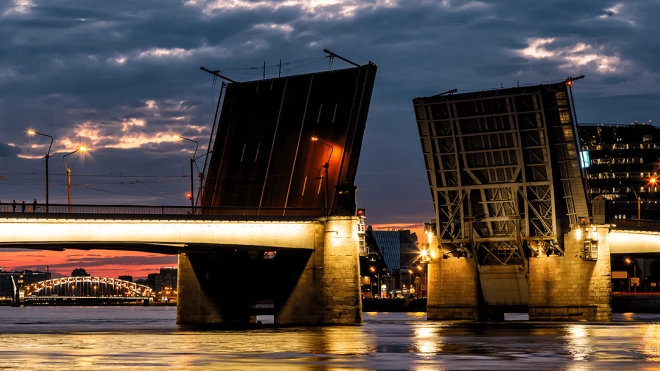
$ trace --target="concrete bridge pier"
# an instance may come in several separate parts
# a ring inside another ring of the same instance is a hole
[[[432,235],[432,239],[429,243],[429,254],[431,259],[428,265],[428,287],[427,310],[427,319],[432,320],[478,320],[478,283],[477,268],[474,259],[466,258],[457,258],[443,259],[436,236]]]
[[[250,307],[255,301],[266,300],[274,302],[275,323],[284,325],[297,324],[304,325],[357,324],[362,322],[359,274],[359,261],[358,218],[354,216],[333,216],[326,219],[324,223],[319,223],[313,245],[303,249],[278,250],[276,258],[264,261],[261,254],[254,250],[226,249],[213,253],[179,254],[177,324],[221,324],[254,322],[255,318],[250,311]]]
[[[476,264],[473,258],[453,258],[445,259],[441,258],[431,260],[428,266],[429,282],[427,312],[427,319],[432,320],[477,320],[479,315],[478,294],[478,280]]]
[[[323,235],[307,263],[302,273],[298,278],[295,286],[288,295],[282,295],[276,305],[275,324],[300,324],[311,325],[330,324],[345,325],[358,324],[362,322],[362,308],[359,275],[359,263],[358,216],[335,216],[327,218]]]
[[[612,317],[611,310],[611,276],[609,234],[609,224],[575,226],[573,230],[564,236],[564,256],[550,255],[529,258],[529,271],[527,275],[525,291],[519,301],[522,306],[527,305],[530,320],[545,321],[610,321]],[[430,320],[480,320],[480,313],[488,312],[488,304],[480,299],[481,289],[485,298],[497,296],[497,285],[483,280],[500,280],[499,286],[510,285],[514,280],[506,280],[496,274],[492,277],[480,276],[474,259],[464,258],[453,258],[443,259],[438,247],[432,247],[429,268],[428,312],[426,317]],[[499,271],[511,270],[509,265],[494,267]],[[590,245],[594,256],[588,252]],[[438,246],[435,241],[430,246]]]
[[[594,321],[610,321],[612,317],[611,310],[611,279],[610,250],[608,241],[609,225],[589,225],[576,228],[564,236],[564,256],[542,256],[530,258],[529,271],[529,320],[560,321],[575,321],[579,320]],[[597,256],[595,260],[585,256],[585,245],[588,241],[597,245]]]

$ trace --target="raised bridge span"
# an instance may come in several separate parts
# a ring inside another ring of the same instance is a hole
[[[454,94],[456,90],[412,100],[435,211],[435,220],[428,224],[430,257],[429,266],[428,319],[475,319],[502,318],[505,312],[528,312],[531,320],[611,320],[611,254],[653,253],[660,250],[658,233],[652,229],[636,228],[606,219],[606,198],[592,199],[585,176],[588,164],[578,137],[572,91],[573,79],[555,83]]]

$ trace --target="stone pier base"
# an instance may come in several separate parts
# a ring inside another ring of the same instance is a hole
[[[479,315],[478,308],[478,280],[476,264],[474,259],[459,258],[439,259],[432,260],[428,267],[429,280],[427,314],[428,320],[477,320]]]
[[[565,256],[555,256],[530,258],[529,291],[529,320],[554,321],[611,321],[611,275],[609,246],[607,242],[608,226],[596,227],[596,232],[589,232],[598,236],[598,257],[596,261],[583,259],[584,235],[585,231],[572,231],[566,234],[564,240]]]
[[[275,305],[275,324],[301,324],[305,325],[316,324],[358,324],[362,322],[362,306],[360,292],[359,269],[358,218],[350,216],[337,216],[328,218],[326,222],[323,239],[313,252],[303,271],[289,295],[283,296]]]
[[[324,325],[331,324],[359,324],[362,320],[362,308],[360,296],[358,218],[353,216],[327,217],[325,223],[319,225],[314,244],[308,248],[277,251],[275,259],[263,259],[264,249],[250,250],[245,247],[234,249],[220,249],[215,252],[179,255],[177,324],[229,324],[255,322],[257,309],[255,303],[271,302],[274,306],[274,319],[276,324]]]

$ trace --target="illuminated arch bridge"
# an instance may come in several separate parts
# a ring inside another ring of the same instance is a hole
[[[148,299],[152,297],[152,289],[147,286],[119,279],[102,277],[82,276],[76,277],[65,277],[36,282],[25,286],[25,296],[27,301],[32,298],[41,299],[49,297],[55,297],[62,298],[67,297],[88,298],[115,298],[138,299]]]

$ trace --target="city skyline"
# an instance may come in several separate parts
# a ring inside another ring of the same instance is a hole
[[[589,1],[577,3],[554,1],[536,4],[526,2],[393,0],[255,1],[171,1],[152,4],[123,1],[91,6],[78,0],[61,3],[17,0],[0,4],[0,134],[0,201],[44,202],[44,158],[50,139],[26,134],[29,128],[54,137],[50,163],[50,203],[67,203],[66,171],[61,158],[85,143],[91,150],[84,157],[77,153],[65,159],[72,172],[72,203],[188,205],[185,194],[189,189],[188,164],[196,145],[174,138],[174,133],[198,141],[201,152],[207,147],[220,82],[198,68],[220,69],[225,76],[242,81],[278,76],[280,59],[284,75],[328,69],[329,62],[322,50],[326,48],[358,63],[374,62],[379,66],[356,180],[359,207],[367,209],[369,224],[422,223],[433,219],[433,209],[412,104],[415,97],[432,95],[456,88],[461,92],[561,81],[569,76],[587,76],[573,86],[578,122],[639,123],[653,120],[660,94],[657,88],[660,71],[656,58],[660,44],[652,31],[659,8],[656,1],[639,1],[634,3]],[[74,251],[70,253],[109,259],[119,256],[126,263],[158,261],[162,256],[141,255],[140,260],[122,252]],[[0,266],[17,256],[16,264],[30,265],[29,253],[2,251]],[[331,68],[350,67],[336,59]]]

